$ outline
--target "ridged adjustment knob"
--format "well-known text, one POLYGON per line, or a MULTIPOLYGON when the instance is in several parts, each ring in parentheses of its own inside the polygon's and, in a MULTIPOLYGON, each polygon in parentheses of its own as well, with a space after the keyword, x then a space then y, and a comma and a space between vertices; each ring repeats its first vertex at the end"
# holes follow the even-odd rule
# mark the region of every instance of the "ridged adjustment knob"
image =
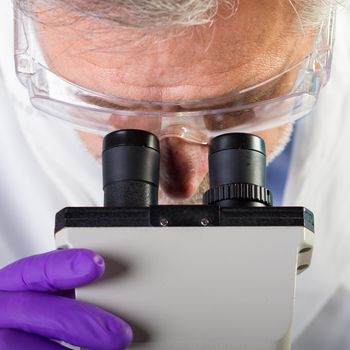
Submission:
POLYGON ((225 200, 232 200, 253 201, 261 203, 267 206, 272 206, 273 200, 271 191, 270 191, 264 187, 252 184, 246 183, 241 184, 236 183, 232 184, 224 184, 210 189, 204 194, 203 199, 204 204, 209 205, 225 200))

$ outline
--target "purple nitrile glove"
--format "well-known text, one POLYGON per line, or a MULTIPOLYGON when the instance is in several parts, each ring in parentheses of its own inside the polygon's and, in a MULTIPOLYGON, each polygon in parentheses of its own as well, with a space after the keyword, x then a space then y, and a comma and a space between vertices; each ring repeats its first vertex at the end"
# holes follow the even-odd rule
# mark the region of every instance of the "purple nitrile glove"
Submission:
POLYGON ((69 249, 55 251, 22 259, 0 270, 0 349, 23 350, 60 350, 67 349, 51 339, 63 341, 70 344, 94 350, 121 350, 130 345, 132 338, 131 327, 119 318, 93 305, 74 300, 54 293, 59 291, 72 289, 90 283, 103 275, 104 271, 104 262, 101 256, 89 250, 83 249, 69 249))

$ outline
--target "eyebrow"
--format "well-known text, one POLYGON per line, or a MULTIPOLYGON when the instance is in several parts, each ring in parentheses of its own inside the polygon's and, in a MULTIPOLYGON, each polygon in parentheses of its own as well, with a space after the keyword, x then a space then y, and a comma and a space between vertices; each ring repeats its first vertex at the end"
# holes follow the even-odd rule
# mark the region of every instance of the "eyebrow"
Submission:
MULTIPOLYGON (((132 101, 123 105, 122 100, 117 103, 101 97, 82 94, 76 96, 81 100, 89 104, 93 104, 103 108, 125 111, 145 111, 146 106, 148 112, 154 111, 161 112, 166 104, 167 108, 164 113, 171 112, 176 113, 174 112, 196 111, 206 109, 218 109, 232 107, 234 104, 239 105, 246 105, 279 97, 274 95, 284 83, 286 76, 282 76, 277 79, 272 81, 257 88, 258 90, 247 91, 241 95, 239 94, 232 96, 232 99, 220 104, 207 105, 212 100, 218 99, 227 95, 229 99, 230 93, 216 97, 204 99, 202 101, 198 100, 198 103, 190 101, 183 100, 171 102, 165 101, 163 107, 161 102, 149 101, 132 101), (169 111, 169 107, 174 110, 169 111)), ((290 90, 293 90, 295 83, 294 83, 290 90)), ((286 96, 289 93, 285 93, 286 96)))
POLYGON ((79 100, 80 99, 84 102, 86 102, 90 104, 94 104, 98 106, 110 109, 125 110, 135 110, 135 107, 128 107, 124 105, 109 101, 109 100, 95 96, 80 94, 78 96, 79 100))

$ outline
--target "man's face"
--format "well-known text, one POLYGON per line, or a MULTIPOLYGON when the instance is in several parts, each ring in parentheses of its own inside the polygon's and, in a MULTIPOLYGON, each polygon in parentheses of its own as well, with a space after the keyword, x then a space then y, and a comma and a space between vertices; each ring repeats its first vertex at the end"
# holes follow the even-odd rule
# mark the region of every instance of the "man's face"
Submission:
MULTIPOLYGON (((313 35, 297 29, 297 14, 287 1, 273 0, 241 0, 237 13, 231 17, 225 8, 221 8, 212 26, 200 26, 180 30, 170 29, 163 32, 145 34, 137 29, 123 29, 115 25, 111 26, 94 18, 77 19, 74 14, 60 9, 53 11, 43 11, 39 13, 39 35, 49 65, 56 73, 77 84, 102 93, 137 100, 171 101, 200 99, 217 96, 262 82, 289 68, 309 54, 313 43, 313 35)), ((207 173, 207 146, 192 144, 178 138, 168 138, 161 141, 161 172, 160 179, 162 189, 167 196, 180 199, 191 197, 197 190, 207 173)), ((291 132, 292 126, 286 125, 279 128, 256 133, 265 139, 270 159, 283 148, 291 132)), ((101 151, 101 137, 81 132, 81 137, 94 155, 98 156, 101 151)))

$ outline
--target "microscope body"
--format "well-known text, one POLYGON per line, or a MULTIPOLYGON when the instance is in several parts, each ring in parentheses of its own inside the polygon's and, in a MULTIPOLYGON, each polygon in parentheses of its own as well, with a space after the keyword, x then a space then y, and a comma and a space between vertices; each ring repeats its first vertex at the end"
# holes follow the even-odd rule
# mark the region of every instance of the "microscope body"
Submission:
POLYGON ((77 299, 95 304, 125 319, 133 327, 134 337, 131 349, 160 350, 290 350, 290 339, 293 316, 296 275, 306 269, 310 263, 314 240, 312 212, 300 207, 270 207, 238 209, 199 205, 194 206, 157 206, 146 208, 66 208, 59 212, 56 219, 56 243, 58 248, 86 248, 94 250, 103 256, 106 262, 106 272, 101 280, 76 290, 77 299))
POLYGON ((272 193, 266 187, 266 151, 264 141, 255 135, 243 134, 224 134, 212 140, 208 158, 210 187, 203 197, 203 205, 157 205, 160 150, 158 138, 144 131, 122 130, 107 135, 104 140, 103 163, 103 175, 105 206, 97 208, 65 208, 56 215, 55 239, 58 248, 88 248, 103 256, 106 263, 106 273, 99 281, 76 290, 76 298, 97 305, 121 317, 131 325, 134 336, 130 349, 150 350, 290 350, 294 306, 296 275, 309 267, 314 241, 314 223, 312 213, 303 207, 272 207, 272 193))

